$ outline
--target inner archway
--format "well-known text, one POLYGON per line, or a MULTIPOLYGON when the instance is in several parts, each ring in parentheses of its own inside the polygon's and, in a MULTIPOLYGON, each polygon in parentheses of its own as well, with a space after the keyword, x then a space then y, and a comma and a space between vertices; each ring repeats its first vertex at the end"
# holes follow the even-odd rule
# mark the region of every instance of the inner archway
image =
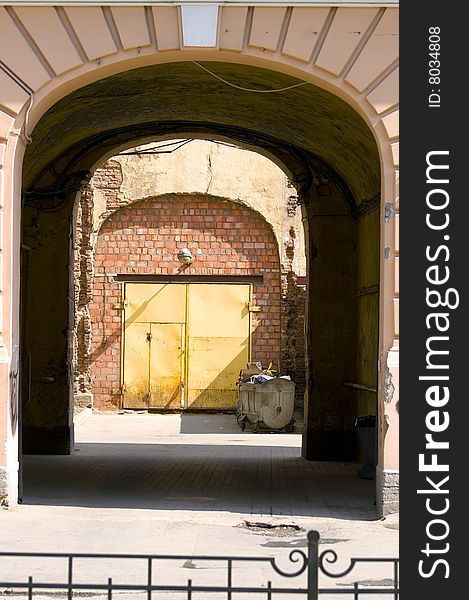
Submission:
MULTIPOLYGON (((226 286, 230 284, 248 286, 249 296, 240 304, 239 316, 247 333, 245 340, 239 340, 241 357, 222 378, 229 387, 214 385, 214 389, 225 389, 216 402, 197 402, 198 406, 215 409, 229 406, 236 409, 236 382, 247 361, 260 362, 290 376, 296 384, 295 395, 298 408, 303 408, 305 385, 305 350, 304 333, 306 265, 302 216, 296 193, 282 170, 260 154, 220 142, 188 139, 155 143, 121 152, 96 170, 88 186, 77 197, 74 239, 74 287, 75 309, 74 358, 74 394, 77 410, 83 406, 125 408, 124 389, 130 376, 124 368, 126 322, 130 319, 126 291, 151 291, 154 285, 168 286, 151 301, 156 312, 149 320, 143 315, 135 320, 143 326, 146 322, 150 340, 139 344, 140 366, 149 358, 145 346, 158 346, 158 334, 154 340, 150 330, 170 321, 170 307, 156 307, 172 289, 177 296, 210 288, 192 287, 198 285, 226 286), (189 264, 181 264, 177 254, 185 249, 191 253, 189 264), (122 323, 115 322, 121 313, 122 323)), ((188 408, 188 387, 183 383, 189 375, 190 314, 188 301, 182 303, 172 339, 182 358, 166 364, 176 385, 174 399, 151 398, 150 370, 146 376, 146 390, 136 402, 141 408, 188 408)), ((227 361, 236 345, 222 314, 223 294, 213 308, 220 321, 208 339, 199 331, 199 344, 221 347, 220 360, 227 361)), ((201 362, 212 362, 207 355, 201 362)))

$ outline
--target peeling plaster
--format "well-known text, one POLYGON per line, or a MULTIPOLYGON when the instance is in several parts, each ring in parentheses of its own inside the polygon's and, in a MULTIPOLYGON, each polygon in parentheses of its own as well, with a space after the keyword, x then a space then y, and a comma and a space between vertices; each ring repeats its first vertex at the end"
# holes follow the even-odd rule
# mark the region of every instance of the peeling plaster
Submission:
POLYGON ((391 403, 394 394, 395 388, 394 384, 392 382, 392 374, 387 366, 386 368, 384 378, 384 402, 387 404, 391 403))
POLYGON ((393 204, 389 202, 385 204, 385 224, 386 224, 390 223, 391 219, 394 215, 394 213, 395 213, 393 204))

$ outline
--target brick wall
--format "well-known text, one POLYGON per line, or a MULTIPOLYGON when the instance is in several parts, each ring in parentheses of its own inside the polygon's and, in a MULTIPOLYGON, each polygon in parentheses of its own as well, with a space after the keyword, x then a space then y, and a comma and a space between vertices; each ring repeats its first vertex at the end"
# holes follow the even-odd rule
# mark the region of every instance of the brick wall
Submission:
POLYGON ((153 200, 142 201, 119 209, 104 222, 98 235, 95 248, 93 298, 89 306, 92 330, 90 368, 95 408, 109 408, 118 405, 119 397, 116 393, 120 384, 121 312, 116 306, 121 302, 121 284, 114 282, 114 275, 121 273, 146 274, 237 275, 263 275, 263 283, 253 284, 253 302, 262 307, 262 311, 252 315, 252 336, 253 358, 267 364, 271 361, 278 367, 280 358, 281 318, 280 266, 277 242, 271 229, 262 216, 252 210, 227 200, 187 195, 170 195, 153 200), (178 249, 188 246, 195 258, 194 263, 182 271, 177 256, 178 249))

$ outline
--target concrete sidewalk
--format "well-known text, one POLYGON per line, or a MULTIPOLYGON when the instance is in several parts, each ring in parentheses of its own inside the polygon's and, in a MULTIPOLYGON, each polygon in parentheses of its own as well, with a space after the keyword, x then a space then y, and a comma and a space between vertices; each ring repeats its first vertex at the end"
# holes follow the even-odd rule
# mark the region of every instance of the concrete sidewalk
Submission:
MULTIPOLYGON (((396 517, 377 521, 373 504, 374 482, 356 478, 357 464, 308 462, 300 458, 301 435, 239 432, 233 415, 84 415, 79 417, 76 429, 76 452, 70 456, 25 456, 25 492, 23 505, 0 514, 0 550, 111 553, 154 553, 194 555, 274 556, 288 571, 288 555, 292 549, 305 549, 307 530, 319 530, 322 539, 321 548, 333 548, 339 556, 337 571, 343 570, 351 557, 398 556, 398 521, 396 517), (267 529, 265 525, 285 525, 281 528, 267 529), (261 523, 257 528, 246 523, 261 523)), ((0 564, 0 580, 32 574, 40 578, 59 577, 63 565, 12 561, 3 559, 0 564)), ((173 575, 215 582, 224 568, 198 564, 189 573, 186 562, 180 561, 173 575)), ((138 574, 134 568, 109 565, 105 574, 102 566, 87 563, 86 577, 102 578, 117 569, 121 576, 133 580, 138 574)), ((246 565, 237 571, 243 581, 268 581, 271 568, 246 565)), ((389 580, 389 568, 378 567, 362 576, 371 581, 389 580)))

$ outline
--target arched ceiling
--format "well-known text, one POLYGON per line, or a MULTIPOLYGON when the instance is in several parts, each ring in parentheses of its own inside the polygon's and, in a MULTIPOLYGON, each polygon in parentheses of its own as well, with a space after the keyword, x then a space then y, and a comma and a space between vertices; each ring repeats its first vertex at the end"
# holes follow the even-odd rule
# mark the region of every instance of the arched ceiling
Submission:
MULTIPOLYGON (((370 129, 356 111, 340 98, 312 84, 308 84, 278 93, 256 93, 235 89, 211 75, 192 62, 155 65, 123 72, 83 87, 57 102, 40 120, 34 129, 25 157, 25 189, 47 189, 56 180, 88 169, 113 148, 145 138, 174 135, 181 138, 185 132, 201 136, 219 136, 262 149, 274 156, 300 178, 300 163, 337 181, 356 206, 380 193, 380 165, 377 147, 370 129)), ((203 65, 224 79, 241 87, 265 90, 283 88, 300 82, 296 79, 274 71, 243 65, 210 62, 203 65)))

